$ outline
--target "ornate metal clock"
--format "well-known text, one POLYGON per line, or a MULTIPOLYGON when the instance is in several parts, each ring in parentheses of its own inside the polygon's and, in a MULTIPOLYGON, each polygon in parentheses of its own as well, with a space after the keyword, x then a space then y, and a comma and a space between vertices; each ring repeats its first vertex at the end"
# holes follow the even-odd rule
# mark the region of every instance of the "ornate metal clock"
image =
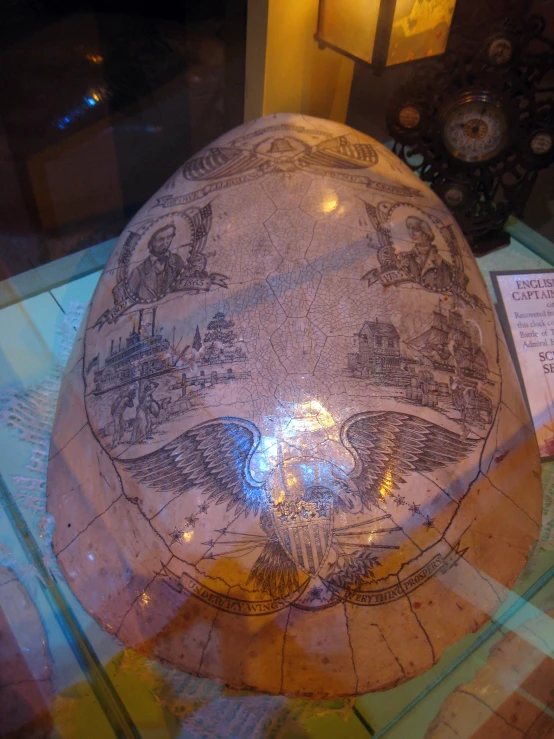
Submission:
POLYGON ((506 243, 509 238, 502 228, 510 214, 521 216, 539 171, 554 162, 554 87, 548 84, 547 73, 554 68, 554 43, 544 36, 544 21, 539 15, 517 21, 501 18, 491 23, 491 18, 479 17, 480 10, 476 9, 472 22, 456 29, 450 51, 441 60, 425 61, 415 68, 411 79, 394 94, 388 109, 388 125, 395 141, 393 150, 436 191, 455 214, 474 251, 481 253, 506 243), (488 36, 483 36, 477 29, 488 28, 488 36))

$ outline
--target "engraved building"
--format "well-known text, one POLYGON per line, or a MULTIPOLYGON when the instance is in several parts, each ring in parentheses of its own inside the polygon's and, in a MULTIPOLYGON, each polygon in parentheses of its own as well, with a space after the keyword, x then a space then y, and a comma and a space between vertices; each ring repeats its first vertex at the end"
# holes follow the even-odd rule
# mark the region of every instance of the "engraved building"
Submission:
POLYGON ((373 321, 366 321, 359 332, 355 335, 358 351, 348 354, 348 368, 351 373, 365 377, 370 375, 389 374, 400 369, 403 362, 400 350, 400 337, 395 327, 390 323, 383 323, 377 320, 373 321))

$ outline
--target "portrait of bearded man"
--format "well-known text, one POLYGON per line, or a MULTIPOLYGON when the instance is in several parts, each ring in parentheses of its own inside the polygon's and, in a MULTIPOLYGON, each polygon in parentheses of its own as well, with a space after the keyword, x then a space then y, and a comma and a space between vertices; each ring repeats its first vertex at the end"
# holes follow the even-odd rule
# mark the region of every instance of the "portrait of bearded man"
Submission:
POLYGON ((171 224, 156 230, 148 242, 149 256, 131 272, 127 284, 129 290, 137 301, 149 302, 160 299, 171 291, 185 271, 185 263, 179 255, 169 251, 176 232, 175 226, 171 224))

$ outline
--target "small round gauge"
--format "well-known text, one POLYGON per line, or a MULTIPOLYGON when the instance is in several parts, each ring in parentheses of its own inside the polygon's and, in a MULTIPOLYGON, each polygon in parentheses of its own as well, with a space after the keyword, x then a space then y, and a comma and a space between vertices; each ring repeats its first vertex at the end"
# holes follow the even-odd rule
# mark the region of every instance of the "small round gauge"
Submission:
POLYGON ((452 185, 448 185, 442 193, 444 202, 452 209, 454 210, 462 206, 466 198, 466 194, 465 189, 456 184, 452 185))
POLYGON ((469 163, 476 163, 490 160, 502 151, 508 143, 509 137, 507 117, 501 105, 496 102, 492 96, 486 93, 470 93, 459 98, 448 107, 443 115, 443 141, 448 151, 458 160, 469 163))
POLYGON ((398 115, 398 120, 401 126, 407 129, 411 129, 416 128, 419 124, 421 120, 421 116, 419 110, 415 106, 411 105, 405 105, 400 111, 398 115))
POLYGON ((529 145, 532 152, 538 156, 542 156, 551 152, 554 145, 554 140, 552 134, 546 131, 537 131, 531 137, 529 145))
POLYGON ((508 63, 512 58, 514 50, 513 42, 505 36, 497 36, 489 42, 486 51, 489 63, 495 66, 501 66, 508 63))

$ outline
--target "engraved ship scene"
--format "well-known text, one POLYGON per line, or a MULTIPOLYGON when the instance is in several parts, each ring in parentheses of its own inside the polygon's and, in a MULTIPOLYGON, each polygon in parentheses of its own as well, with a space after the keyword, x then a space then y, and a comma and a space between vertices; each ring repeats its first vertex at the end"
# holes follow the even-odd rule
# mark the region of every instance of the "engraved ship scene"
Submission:
POLYGON ((163 328, 156 322, 157 308, 137 311, 138 321, 126 336, 111 339, 108 354, 101 364, 99 353, 89 363, 86 374, 92 377, 89 405, 92 413, 105 419, 98 432, 113 449, 149 443, 170 430, 172 424, 182 416, 209 403, 217 386, 226 388, 230 383, 240 383, 249 379, 251 373, 245 367, 247 355, 235 329, 235 323, 218 310, 201 333, 199 324, 186 344, 183 337, 176 342, 174 325, 171 340, 165 337, 163 328))
POLYGON ((388 387, 397 400, 437 410, 464 426, 486 427, 492 422, 493 400, 491 390, 496 385, 489 377, 489 367, 480 332, 476 324, 465 320, 461 311, 455 308, 444 308, 440 299, 424 327, 415 335, 402 339, 399 332, 392 322, 377 318, 365 322, 352 339, 353 350, 347 354, 347 372, 350 377, 363 380, 370 385, 388 387))

